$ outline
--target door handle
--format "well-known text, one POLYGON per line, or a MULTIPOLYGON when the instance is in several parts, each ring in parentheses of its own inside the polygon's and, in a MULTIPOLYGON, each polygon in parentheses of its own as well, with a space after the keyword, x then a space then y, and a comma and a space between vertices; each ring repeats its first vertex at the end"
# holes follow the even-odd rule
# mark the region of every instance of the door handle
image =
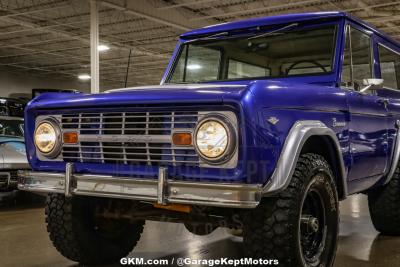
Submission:
POLYGON ((389 103, 389 99, 387 98, 378 98, 376 101, 377 103, 386 107, 387 107, 387 106, 389 103))

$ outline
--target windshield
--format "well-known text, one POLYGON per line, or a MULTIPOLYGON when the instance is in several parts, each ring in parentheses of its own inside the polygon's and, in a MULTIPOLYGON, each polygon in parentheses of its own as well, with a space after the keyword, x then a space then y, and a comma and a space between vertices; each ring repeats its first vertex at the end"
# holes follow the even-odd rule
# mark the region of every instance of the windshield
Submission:
POLYGON ((189 83, 257 78, 269 78, 324 74, 332 72, 336 38, 336 26, 331 24, 326 26, 316 26, 300 29, 290 29, 283 31, 274 31, 270 33, 258 34, 251 36, 213 40, 200 39, 183 45, 175 66, 169 78, 169 83, 189 83))
POLYGON ((19 137, 23 137, 23 121, 21 120, 1 120, 0 118, 0 136, 8 136, 19 137))

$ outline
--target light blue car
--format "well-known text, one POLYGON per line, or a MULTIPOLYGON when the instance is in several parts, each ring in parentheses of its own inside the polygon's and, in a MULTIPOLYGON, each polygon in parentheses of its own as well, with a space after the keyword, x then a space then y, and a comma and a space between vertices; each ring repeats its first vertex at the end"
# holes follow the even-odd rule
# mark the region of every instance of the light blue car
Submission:
POLYGON ((29 166, 26 155, 25 143, 23 135, 23 119, 18 117, 0 116, 0 191, 11 191, 17 188, 17 184, 18 180, 17 173, 18 170, 29 169, 29 166))

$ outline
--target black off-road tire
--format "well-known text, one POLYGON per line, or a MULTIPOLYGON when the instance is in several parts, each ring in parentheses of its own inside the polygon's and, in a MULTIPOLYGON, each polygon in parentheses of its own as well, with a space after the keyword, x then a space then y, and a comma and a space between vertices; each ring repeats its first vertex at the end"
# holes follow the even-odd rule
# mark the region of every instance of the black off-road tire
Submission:
POLYGON ((65 257, 73 261, 88 265, 92 265, 107 264, 117 262, 131 252, 140 238, 143 229, 144 221, 133 222, 127 221, 118 220, 106 221, 107 229, 111 226, 111 230, 104 230, 96 224, 95 214, 96 206, 105 199, 101 199, 88 197, 79 197, 67 198, 63 195, 59 194, 49 194, 46 201, 46 209, 45 209, 47 228, 51 240, 58 251, 65 257))
POLYGON ((392 178, 389 183, 384 186, 377 188, 373 190, 368 193, 368 204, 371 218, 374 226, 376 230, 385 235, 396 236, 400 236, 400 168, 398 165, 392 178))
POLYGON ((327 162, 322 156, 310 153, 299 156, 296 168, 289 185, 285 190, 274 197, 264 197, 258 207, 253 210, 248 212, 244 217, 244 227, 243 231, 244 239, 244 249, 248 257, 279 260, 279 266, 292 267, 301 267, 320 266, 329 267, 333 266, 337 247, 338 229, 339 221, 338 198, 336 187, 331 169, 327 162), (324 208, 326 216, 324 222, 326 237, 322 252, 314 262, 312 262, 305 258, 302 247, 302 234, 301 230, 303 226, 300 222, 302 217, 303 207, 303 203, 314 203, 307 197, 310 193, 318 192, 321 196, 320 206, 324 208))

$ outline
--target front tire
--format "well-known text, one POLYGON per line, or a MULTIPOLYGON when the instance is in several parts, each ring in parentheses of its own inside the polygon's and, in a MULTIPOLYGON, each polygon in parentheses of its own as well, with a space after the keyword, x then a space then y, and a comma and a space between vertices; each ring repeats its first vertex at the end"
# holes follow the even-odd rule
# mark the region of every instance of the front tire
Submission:
POLYGON ((131 252, 140 238, 143 229, 144 221, 138 221, 133 223, 128 220, 100 219, 96 216, 96 209, 103 203, 104 199, 81 197, 65 198, 65 196, 58 194, 49 194, 47 198, 45 211, 46 215, 47 231, 49 232, 50 238, 57 250, 65 257, 73 261, 89 265, 107 264, 117 262, 131 252))
POLYGON ((329 267, 333 266, 337 245, 339 217, 337 192, 332 173, 329 165, 324 158, 316 154, 308 153, 300 156, 294 173, 288 188, 275 197, 263 198, 259 206, 245 215, 244 220, 244 247, 248 256, 254 258, 275 259, 279 260, 279 266, 294 267, 312 267, 322 266, 329 267))

